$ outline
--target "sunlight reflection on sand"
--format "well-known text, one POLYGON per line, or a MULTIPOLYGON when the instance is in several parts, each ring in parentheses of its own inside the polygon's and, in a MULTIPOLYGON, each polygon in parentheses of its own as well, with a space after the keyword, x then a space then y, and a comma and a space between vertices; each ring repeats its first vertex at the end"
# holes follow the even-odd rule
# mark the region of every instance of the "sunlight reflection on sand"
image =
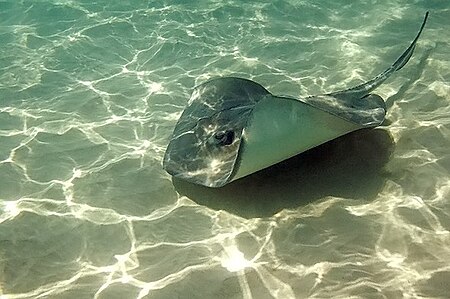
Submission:
MULTIPOLYGON (((170 135, 194 85, 216 76, 234 75, 255 80, 276 94, 301 96, 334 91, 360 83, 390 64, 411 40, 427 4, 402 1, 352 4, 344 7, 339 3, 288 2, 272 3, 211 2, 209 6, 194 4, 161 4, 109 2, 84 3, 76 1, 6 2, 0 13, 0 90, 0 298, 311 298, 362 297, 413 298, 446 297, 450 291, 450 231, 449 216, 450 170, 449 49, 441 38, 447 34, 446 27, 438 21, 447 19, 448 9, 432 11, 429 24, 409 64, 378 90, 390 107, 385 124, 378 130, 357 132, 216 191, 174 181, 162 170, 161 161, 170 135)), ((212 170, 220 166, 216 161, 211 161, 212 170)))

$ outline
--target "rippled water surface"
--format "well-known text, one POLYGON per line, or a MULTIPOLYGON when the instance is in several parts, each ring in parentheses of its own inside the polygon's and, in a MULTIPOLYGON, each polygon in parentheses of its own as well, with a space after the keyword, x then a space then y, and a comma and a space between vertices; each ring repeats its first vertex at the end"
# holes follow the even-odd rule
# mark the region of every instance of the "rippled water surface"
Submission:
POLYGON ((450 293, 450 3, 446 1, 271 1, 118 1, 52 0, 0 1, 0 298, 423 298, 447 298, 450 293), (209 189, 174 180, 162 169, 161 161, 173 129, 194 86, 212 77, 232 75, 254 80, 274 93, 300 97, 342 89, 365 82, 389 66, 413 40, 426 10, 430 10, 430 18, 410 62, 377 90, 389 107, 386 122, 378 129, 357 131, 219 189, 209 189))

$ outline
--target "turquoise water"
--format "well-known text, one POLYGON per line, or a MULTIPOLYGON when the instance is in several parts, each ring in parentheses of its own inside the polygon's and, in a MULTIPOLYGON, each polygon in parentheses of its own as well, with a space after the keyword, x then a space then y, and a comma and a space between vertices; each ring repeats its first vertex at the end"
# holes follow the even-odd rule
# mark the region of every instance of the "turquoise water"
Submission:
POLYGON ((66 0, 16 1, 0 1, 0 298, 370 298, 446 298, 450 292, 450 22, 450 3, 446 1, 307 1, 246 1, 77 1, 66 0), (174 180, 162 170, 161 161, 173 129, 195 85, 212 77, 231 75, 255 80, 273 93, 299 97, 338 90, 367 81, 390 65, 413 40, 427 9, 431 16, 410 62, 376 91, 388 102, 387 122, 377 129, 355 132, 220 189, 209 189, 174 180))

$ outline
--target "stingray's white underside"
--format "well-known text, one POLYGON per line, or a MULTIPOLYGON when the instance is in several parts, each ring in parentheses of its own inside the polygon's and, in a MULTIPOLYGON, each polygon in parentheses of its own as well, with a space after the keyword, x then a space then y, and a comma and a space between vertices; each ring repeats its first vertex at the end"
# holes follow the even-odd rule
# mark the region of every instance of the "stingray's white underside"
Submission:
POLYGON ((270 166, 288 158, 355 130, 362 128, 362 126, 343 119, 298 100, 278 97, 268 97, 258 102, 244 130, 235 173, 232 180, 235 180, 270 166))

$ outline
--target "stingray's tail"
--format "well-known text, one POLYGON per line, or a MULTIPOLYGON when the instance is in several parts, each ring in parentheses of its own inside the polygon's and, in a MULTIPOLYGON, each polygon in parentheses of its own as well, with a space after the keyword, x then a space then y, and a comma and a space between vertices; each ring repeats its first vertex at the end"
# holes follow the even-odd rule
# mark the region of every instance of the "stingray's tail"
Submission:
POLYGON ((428 18, 429 12, 427 11, 420 29, 415 38, 410 45, 396 61, 387 69, 372 79, 362 84, 352 88, 345 90, 329 94, 333 96, 344 94, 351 94, 352 96, 363 97, 369 93, 377 87, 387 79, 391 74, 400 69, 408 62, 412 55, 416 45, 416 43, 420 36, 428 18))

